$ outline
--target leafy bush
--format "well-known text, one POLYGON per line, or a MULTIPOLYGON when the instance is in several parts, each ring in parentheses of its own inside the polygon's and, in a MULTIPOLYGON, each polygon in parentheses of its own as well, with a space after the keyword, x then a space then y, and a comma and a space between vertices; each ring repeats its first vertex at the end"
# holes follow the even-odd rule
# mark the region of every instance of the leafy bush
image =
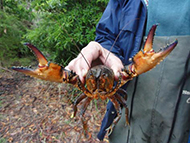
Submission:
POLYGON ((21 56, 24 53, 22 52, 26 52, 25 49, 21 43, 22 39, 22 37, 25 33, 26 32, 26 28, 15 16, 7 14, 4 12, 0 12, 0 52, 0 61, 5 61, 4 65, 5 64, 9 61, 16 58, 21 56))
POLYGON ((29 55, 29 51, 28 48, 24 47, 22 43, 26 42, 30 42, 41 50, 48 58, 48 60, 61 63, 65 65, 79 53, 77 47, 82 48, 95 38, 95 28, 107 4, 108 0, 45 0, 32 1, 28 2, 21 0, 18 1, 14 0, 1 0, 3 3, 0 8, 0 51, 0 61, 17 61, 17 58, 22 58, 23 60, 23 55, 29 55))
POLYGON ((25 9, 24 6, 25 6, 24 3, 20 4, 19 5, 18 1, 4 0, 3 3, 3 5, 1 5, 0 16, 0 59, 1 63, 0 64, 4 66, 9 66, 9 64, 15 62, 13 61, 18 61, 18 58, 22 56, 23 54, 28 52, 29 51, 25 48, 23 46, 22 42, 23 38, 22 38, 25 33, 26 35, 27 30, 26 29, 32 24, 30 19, 32 19, 32 15, 30 14, 29 16, 29 12, 30 10, 25 9))
POLYGON ((95 27, 98 22, 107 3, 107 0, 99 0, 95 1, 85 0, 81 1, 81 0, 76 1, 76 0, 43 0, 31 3, 33 7, 36 11, 36 20, 34 21, 35 25, 33 25, 32 29, 28 31, 25 37, 27 39, 33 44, 37 46, 41 51, 47 55, 51 55, 47 58, 50 60, 61 63, 65 65, 79 53, 77 46, 81 49, 83 47, 87 45, 89 41, 94 40, 95 36, 95 27))

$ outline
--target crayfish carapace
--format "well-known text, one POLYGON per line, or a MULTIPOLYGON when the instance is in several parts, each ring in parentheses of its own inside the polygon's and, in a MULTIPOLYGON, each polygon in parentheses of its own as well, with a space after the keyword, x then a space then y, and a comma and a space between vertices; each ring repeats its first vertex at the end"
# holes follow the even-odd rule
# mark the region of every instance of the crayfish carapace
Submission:
POLYGON ((34 70, 30 68, 25 68, 13 67, 12 69, 23 73, 30 76, 54 82, 65 83, 69 83, 75 86, 83 92, 76 100, 74 103, 74 116, 76 115, 77 109, 77 105, 83 100, 84 100, 82 108, 80 114, 81 122, 82 120, 85 135, 87 135, 87 124, 84 118, 84 114, 91 100, 98 98, 104 99, 108 98, 113 104, 116 110, 118 115, 115 119, 113 123, 110 127, 112 129, 119 120, 121 116, 121 108, 119 102, 126 108, 126 123, 129 124, 128 117, 128 109, 126 103, 126 95, 127 97, 126 91, 120 88, 123 85, 133 78, 139 75, 152 69, 159 63, 174 49, 178 42, 176 39, 173 43, 162 49, 158 52, 154 52, 153 47, 152 49, 154 35, 157 25, 153 25, 149 33, 146 41, 144 47, 143 51, 139 51, 133 58, 133 62, 129 65, 123 67, 125 68, 120 72, 120 75, 118 81, 114 81, 114 74, 112 70, 104 65, 100 65, 92 68, 87 72, 85 84, 82 84, 78 76, 73 71, 69 71, 58 65, 47 61, 43 54, 34 46, 30 44, 26 44, 34 53, 36 55, 39 62, 38 68, 34 70), (119 93, 123 94, 125 97, 120 96, 119 93))

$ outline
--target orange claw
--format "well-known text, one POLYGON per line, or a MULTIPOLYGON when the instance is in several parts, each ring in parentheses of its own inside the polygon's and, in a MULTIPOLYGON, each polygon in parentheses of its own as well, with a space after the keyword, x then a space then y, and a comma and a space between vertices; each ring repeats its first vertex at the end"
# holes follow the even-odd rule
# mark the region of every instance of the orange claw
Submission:
POLYGON ((156 66, 158 64, 174 49, 178 42, 177 39, 171 44, 166 47, 161 49, 157 52, 154 52, 153 47, 153 41, 154 35, 157 25, 153 25, 147 37, 143 51, 139 51, 133 58, 132 71, 134 73, 137 75, 144 73, 150 70, 156 66))
POLYGON ((33 51, 37 58, 39 62, 39 65, 37 66, 41 67, 46 66, 48 63, 47 59, 45 57, 36 47, 29 43, 25 43, 25 45, 26 45, 33 51))
POLYGON ((48 62, 44 55, 34 46, 31 44, 28 43, 24 45, 26 45, 33 51, 37 58, 39 62, 38 67, 38 68, 34 70, 30 68, 20 67, 12 67, 12 69, 30 76, 35 77, 40 79, 45 80, 56 82, 62 82, 66 75, 63 67, 58 65, 54 63, 48 62))

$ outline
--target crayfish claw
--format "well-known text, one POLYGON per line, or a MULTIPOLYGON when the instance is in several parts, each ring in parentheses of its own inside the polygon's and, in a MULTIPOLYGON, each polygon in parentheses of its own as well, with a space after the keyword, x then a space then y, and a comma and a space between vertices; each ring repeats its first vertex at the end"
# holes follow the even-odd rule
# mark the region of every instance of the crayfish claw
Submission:
POLYGON ((143 51, 145 53, 153 51, 153 47, 152 49, 153 45, 153 42, 156 29, 158 25, 159 24, 155 24, 155 26, 154 24, 150 30, 145 43, 143 51))
POLYGON ((44 66, 46 66, 48 63, 47 59, 45 57, 41 52, 42 51, 40 51, 33 45, 29 43, 25 43, 24 45, 28 46, 34 53, 37 58, 39 62, 39 66, 38 64, 39 67, 44 66))
POLYGON ((21 72, 27 75, 29 75, 35 77, 37 74, 33 69, 24 67, 14 67, 13 65, 12 69, 16 71, 21 72))
MULTIPOLYGON (((44 55, 42 54, 40 50, 39 50, 33 45, 28 43, 24 44, 26 45, 33 51, 39 62, 38 67, 35 69, 28 68, 22 67, 12 67, 13 70, 24 73, 25 74, 34 77, 44 80, 55 82, 62 83, 64 78, 68 76, 66 75, 70 75, 68 71, 66 71, 63 67, 59 65, 54 63, 48 62, 44 55)), ((74 75, 72 74, 71 76, 73 77, 74 75)))
POLYGON ((132 77, 139 75, 148 71, 155 67, 158 64, 168 55, 169 55, 171 51, 175 48, 178 42, 177 38, 173 43, 172 43, 164 48, 162 48, 157 52, 156 53, 153 49, 153 41, 154 35, 157 25, 153 25, 149 33, 146 41, 144 47, 143 51, 139 51, 133 58, 133 64, 131 66, 132 71, 134 74, 134 76, 132 77))

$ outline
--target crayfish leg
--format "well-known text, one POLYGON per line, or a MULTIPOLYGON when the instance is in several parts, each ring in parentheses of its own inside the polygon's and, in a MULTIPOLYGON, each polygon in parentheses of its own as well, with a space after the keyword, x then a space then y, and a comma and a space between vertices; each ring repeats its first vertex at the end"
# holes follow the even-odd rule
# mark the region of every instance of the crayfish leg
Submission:
MULTIPOLYGON (((125 112, 126 120, 126 124, 129 125, 129 121, 128 117, 129 111, 127 106, 126 101, 123 97, 116 93, 115 96, 118 101, 125 107, 125 112)), ((125 91, 126 96, 125 94, 125 98, 127 95, 125 91)), ((120 88, 119 90, 121 91, 120 88)))
POLYGON ((76 116, 77 110, 77 106, 81 101, 87 97, 83 92, 80 96, 79 94, 79 96, 74 102, 73 108, 74 112, 74 118, 76 116))
POLYGON ((86 138, 90 138, 89 134, 90 135, 88 132, 87 120, 85 120, 84 115, 85 112, 92 99, 93 98, 88 97, 86 98, 85 99, 85 100, 82 106, 80 114, 80 118, 83 125, 84 135, 86 138))
POLYGON ((120 93, 122 94, 120 95, 123 95, 126 103, 128 96, 126 90, 125 90, 121 88, 119 88, 117 92, 120 93))
POLYGON ((109 99, 113 104, 116 110, 117 114, 117 116, 114 120, 112 124, 108 129, 111 131, 112 131, 114 127, 120 119, 121 117, 122 112, 121 114, 121 109, 120 105, 117 100, 114 94, 113 96, 109 97, 109 99))

